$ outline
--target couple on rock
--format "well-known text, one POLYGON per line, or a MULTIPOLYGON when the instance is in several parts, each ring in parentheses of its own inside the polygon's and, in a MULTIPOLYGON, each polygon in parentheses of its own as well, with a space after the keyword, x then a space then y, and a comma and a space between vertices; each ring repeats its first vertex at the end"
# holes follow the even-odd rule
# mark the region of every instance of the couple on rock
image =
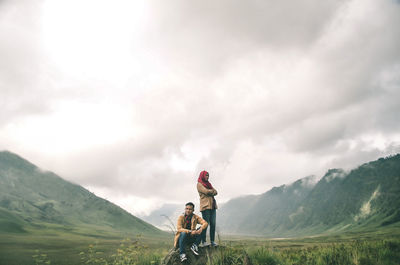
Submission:
POLYGON ((208 180, 210 174, 206 171, 202 171, 199 176, 197 185, 197 189, 200 197, 200 210, 202 214, 202 218, 194 213, 194 204, 191 202, 186 203, 185 208, 185 213, 178 218, 177 225, 177 231, 174 240, 174 246, 179 248, 180 257, 181 261, 186 260, 185 247, 188 244, 192 244, 191 251, 196 255, 198 255, 198 247, 210 245, 206 243, 206 235, 208 224, 210 227, 210 240, 212 246, 217 246, 215 239, 216 215, 217 204, 214 196, 216 196, 217 192, 208 180), (198 223, 202 226, 196 229, 198 223))

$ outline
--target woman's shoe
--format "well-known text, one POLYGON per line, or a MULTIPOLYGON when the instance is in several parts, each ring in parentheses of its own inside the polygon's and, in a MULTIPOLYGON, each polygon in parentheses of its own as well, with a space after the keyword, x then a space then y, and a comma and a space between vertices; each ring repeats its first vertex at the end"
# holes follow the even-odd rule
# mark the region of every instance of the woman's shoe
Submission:
POLYGON ((213 241, 212 240, 211 244, 214 248, 215 247, 219 245, 215 242, 213 241))

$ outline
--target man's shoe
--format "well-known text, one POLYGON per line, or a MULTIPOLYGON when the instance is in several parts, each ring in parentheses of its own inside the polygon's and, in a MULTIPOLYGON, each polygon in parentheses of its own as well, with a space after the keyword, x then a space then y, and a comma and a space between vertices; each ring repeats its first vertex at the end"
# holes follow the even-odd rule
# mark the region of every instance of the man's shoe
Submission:
POLYGON ((201 242, 198 247, 202 247, 200 248, 204 247, 204 243, 202 242, 201 242))
POLYGON ((187 260, 186 254, 182 253, 184 254, 180 254, 180 258, 181 262, 182 262, 186 260, 187 260))
POLYGON ((211 244, 214 248, 215 247, 219 245, 215 242, 213 241, 212 240, 211 244))
POLYGON ((197 246, 194 244, 193 244, 190 249, 191 249, 191 250, 195 255, 199 255, 197 246))

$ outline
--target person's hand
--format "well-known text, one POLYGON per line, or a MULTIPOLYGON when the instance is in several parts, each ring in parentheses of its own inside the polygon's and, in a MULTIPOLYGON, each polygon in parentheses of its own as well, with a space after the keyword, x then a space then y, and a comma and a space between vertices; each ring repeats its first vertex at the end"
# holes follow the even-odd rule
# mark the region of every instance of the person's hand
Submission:
POLYGON ((193 232, 191 233, 197 235, 201 234, 202 231, 201 227, 200 229, 193 232))

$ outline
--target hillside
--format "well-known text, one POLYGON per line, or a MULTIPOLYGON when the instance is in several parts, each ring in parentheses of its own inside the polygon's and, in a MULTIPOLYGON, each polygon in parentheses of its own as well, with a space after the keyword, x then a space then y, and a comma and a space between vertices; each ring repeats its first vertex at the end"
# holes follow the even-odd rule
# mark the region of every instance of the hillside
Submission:
POLYGON ((164 235, 160 230, 127 212, 121 208, 106 200, 98 197, 82 187, 64 180, 52 172, 44 171, 28 161, 8 151, 2 151, 0 155, 0 232, 26 233, 28 230, 52 228, 75 233, 101 234, 106 233, 140 233, 144 235, 164 235))
POLYGON ((264 194, 258 195, 253 195, 232 199, 222 206, 218 212, 218 220, 217 224, 221 232, 236 234, 261 235, 281 237, 288 236, 310 235, 319 233, 349 230, 359 231, 365 229, 378 229, 383 226, 398 225, 400 221, 400 154, 364 164, 348 172, 340 169, 331 169, 314 185, 311 177, 301 179, 291 184, 273 188, 264 194))

